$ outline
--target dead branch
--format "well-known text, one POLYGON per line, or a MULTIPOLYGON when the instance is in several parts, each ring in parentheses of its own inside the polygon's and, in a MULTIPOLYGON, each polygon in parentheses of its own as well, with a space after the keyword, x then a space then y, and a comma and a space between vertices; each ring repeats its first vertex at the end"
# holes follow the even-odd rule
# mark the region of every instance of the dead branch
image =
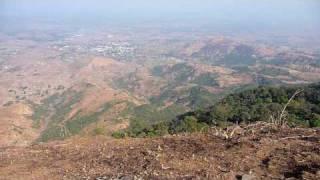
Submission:
POLYGON ((302 92, 304 91, 302 90, 296 90, 295 92, 288 101, 283 108, 279 117, 279 121, 282 125, 283 123, 283 119, 286 109, 291 102, 296 96, 302 92))
POLYGON ((270 116, 269 120, 271 124, 278 126, 282 126, 282 127, 286 125, 287 125, 286 116, 287 116, 286 111, 287 108, 291 102, 296 96, 302 92, 304 91, 302 90, 296 90, 295 92, 284 106, 282 109, 280 114, 276 115, 274 115, 274 114, 270 116))

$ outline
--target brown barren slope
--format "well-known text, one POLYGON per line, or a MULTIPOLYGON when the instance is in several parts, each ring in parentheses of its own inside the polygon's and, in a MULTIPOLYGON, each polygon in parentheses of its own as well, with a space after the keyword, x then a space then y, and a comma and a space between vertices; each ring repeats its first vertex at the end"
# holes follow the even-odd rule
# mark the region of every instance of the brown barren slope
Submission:
POLYGON ((32 126, 32 122, 33 121, 28 118, 32 115, 32 111, 29 106, 25 104, 19 103, 20 104, 15 104, 9 107, 0 107, 0 147, 11 146, 9 145, 22 146, 28 145, 32 144, 30 142, 34 141, 37 137, 39 133, 38 130, 34 129, 32 126))
POLYGON ((4 148, 0 150, 0 179, 128 179, 243 179, 247 178, 262 179, 282 179, 286 178, 297 179, 320 179, 320 129, 294 129, 284 128, 280 129, 257 124, 259 125, 249 128, 243 128, 231 138, 227 139, 213 133, 181 135, 150 139, 128 139, 118 140, 99 137, 88 139, 81 139, 75 138, 62 142, 52 142, 48 144, 34 145, 27 148, 15 147, 4 148))

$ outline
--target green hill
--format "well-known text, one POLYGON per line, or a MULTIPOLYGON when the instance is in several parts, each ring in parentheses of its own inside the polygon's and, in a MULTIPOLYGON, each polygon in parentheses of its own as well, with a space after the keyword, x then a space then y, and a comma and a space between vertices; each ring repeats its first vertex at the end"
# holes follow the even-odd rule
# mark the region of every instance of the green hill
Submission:
POLYGON ((170 133, 189 132, 198 131, 210 126, 219 126, 223 127, 235 123, 252 123, 258 121, 270 121, 272 116, 277 118, 295 92, 300 91, 287 106, 284 113, 284 119, 289 126, 318 127, 320 126, 320 83, 315 84, 279 87, 263 86, 228 95, 216 104, 208 108, 186 113, 177 117, 170 121, 165 121, 154 125, 147 128, 139 127, 140 131, 136 129, 132 128, 125 132, 131 136, 138 136, 142 134, 146 136, 150 135, 170 133), (135 133, 131 133, 133 129, 135 133))

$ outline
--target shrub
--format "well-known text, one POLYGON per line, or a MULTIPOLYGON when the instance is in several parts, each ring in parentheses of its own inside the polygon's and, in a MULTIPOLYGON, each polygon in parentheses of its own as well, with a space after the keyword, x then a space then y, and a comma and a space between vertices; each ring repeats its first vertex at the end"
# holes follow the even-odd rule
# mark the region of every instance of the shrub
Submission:
POLYGON ((122 131, 117 131, 113 133, 112 132, 112 137, 119 139, 124 138, 126 137, 126 133, 122 131))
POLYGON ((93 131, 94 135, 104 135, 105 133, 105 129, 102 127, 96 127, 93 131))
POLYGON ((313 116, 311 120, 310 121, 310 127, 320 127, 320 115, 318 114, 313 114, 313 116))
POLYGON ((174 126, 171 127, 171 133, 186 132, 195 132, 200 131, 208 127, 208 125, 207 124, 202 122, 198 122, 198 118, 197 120, 194 116, 187 116, 179 122, 179 123, 174 126))

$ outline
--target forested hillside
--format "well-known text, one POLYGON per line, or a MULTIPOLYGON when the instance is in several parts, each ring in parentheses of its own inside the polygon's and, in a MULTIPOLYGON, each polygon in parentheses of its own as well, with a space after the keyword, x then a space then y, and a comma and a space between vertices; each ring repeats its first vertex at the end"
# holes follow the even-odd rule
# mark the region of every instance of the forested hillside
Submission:
POLYGON ((285 105, 286 105, 291 97, 297 92, 299 92, 290 102, 284 112, 283 118, 289 126, 318 127, 320 126, 320 83, 315 84, 295 86, 277 87, 261 86, 256 88, 245 90, 241 92, 229 95, 224 98, 213 106, 208 108, 186 113, 170 121, 166 121, 147 126, 142 126, 139 124, 132 124, 125 132, 118 132, 113 135, 119 137, 127 135, 132 136, 147 136, 162 135, 168 133, 191 132, 203 130, 210 126, 218 126, 223 127, 235 123, 252 123, 258 121, 270 122, 274 118, 278 118, 285 105))

